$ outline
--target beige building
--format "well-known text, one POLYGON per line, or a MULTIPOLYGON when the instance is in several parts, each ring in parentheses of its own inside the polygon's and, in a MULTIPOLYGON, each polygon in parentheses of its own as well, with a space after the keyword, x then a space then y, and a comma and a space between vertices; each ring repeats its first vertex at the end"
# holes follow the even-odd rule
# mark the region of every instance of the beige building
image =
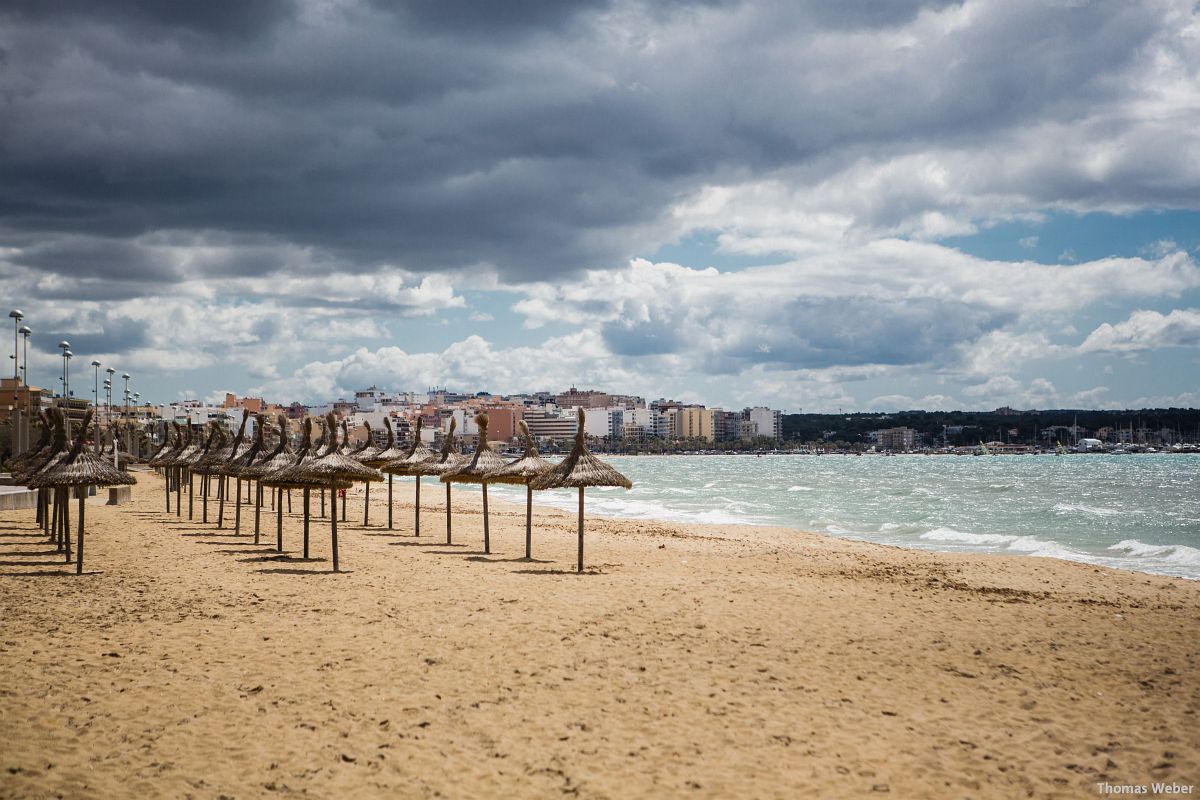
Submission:
POLYGON ((678 409, 675 418, 677 434, 680 438, 698 438, 709 442, 713 442, 713 415, 711 410, 701 407, 688 407, 678 409))

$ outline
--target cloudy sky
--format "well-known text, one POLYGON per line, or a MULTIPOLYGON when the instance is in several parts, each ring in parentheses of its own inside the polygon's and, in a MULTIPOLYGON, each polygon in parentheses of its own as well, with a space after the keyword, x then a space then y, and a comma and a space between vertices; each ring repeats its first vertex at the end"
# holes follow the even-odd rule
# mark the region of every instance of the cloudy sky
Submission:
POLYGON ((75 394, 91 393, 91 359, 134 373, 134 386, 156 401, 230 391, 317 402, 375 383, 387 389, 560 390, 572 384, 735 407, 763 403, 792 410, 1200 405, 1200 10, 1192 0, 968 0, 960 2, 727 2, 370 0, 211 0, 207 2, 8 0, 0 9, 0 283, 32 327, 31 382, 57 387, 59 339, 72 342, 75 394))

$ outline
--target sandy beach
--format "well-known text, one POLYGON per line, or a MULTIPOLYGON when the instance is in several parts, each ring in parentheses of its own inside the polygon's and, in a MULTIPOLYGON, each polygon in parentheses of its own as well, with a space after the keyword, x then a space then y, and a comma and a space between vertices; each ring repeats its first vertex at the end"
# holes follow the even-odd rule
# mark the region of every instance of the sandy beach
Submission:
POLYGON ((444 544, 444 491, 425 482, 421 538, 412 536, 412 481, 396 483, 396 529, 386 530, 385 491, 373 489, 372 527, 362 528, 362 489, 350 493, 349 522, 339 526, 343 574, 330 573, 328 521, 313 521, 311 561, 300 560, 300 518, 285 517, 285 554, 274 552, 274 516, 264 517, 262 544, 254 546, 247 512, 240 537, 214 526, 164 513, 161 477, 141 471, 132 505, 88 504, 87 574, 74 576, 34 528, 32 511, 0 511, 0 795, 7 797, 646 797, 1097 797, 1100 785, 1200 784, 1200 583, 1045 559, 915 552, 773 528, 699 526, 589 518, 586 574, 574 575, 574 516, 536 507, 533 563, 523 561, 524 508, 492 501, 492 555, 482 555, 479 491, 456 488, 454 545, 444 544))

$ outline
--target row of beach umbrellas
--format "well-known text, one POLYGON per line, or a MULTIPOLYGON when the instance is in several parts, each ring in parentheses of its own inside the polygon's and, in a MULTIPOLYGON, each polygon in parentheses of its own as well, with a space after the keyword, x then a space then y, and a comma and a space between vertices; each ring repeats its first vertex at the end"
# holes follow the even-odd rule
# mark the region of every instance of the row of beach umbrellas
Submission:
POLYGON ((68 442, 65 416, 59 408, 52 407, 41 413, 42 435, 37 446, 9 460, 7 466, 15 482, 37 490, 35 522, 41 526, 43 532, 64 556, 65 563, 76 562, 76 574, 82 574, 84 566, 85 536, 85 501, 92 487, 104 487, 136 484, 135 478, 86 445, 94 410, 87 411, 73 444, 68 442), (70 524, 70 501, 73 495, 78 500, 76 541, 73 560, 70 524))
MULTIPOLYGON (((275 447, 266 445, 267 419, 258 414, 252 441, 245 438, 246 416, 231 442, 219 424, 213 423, 204 442, 194 441, 191 428, 174 424, 174 438, 166 437, 160 449, 147 463, 165 472, 166 510, 171 511, 171 493, 174 488, 176 515, 182 515, 182 486, 188 485, 190 518, 195 474, 201 476, 202 520, 206 522, 210 478, 217 478, 218 528, 224 525, 224 501, 229 494, 228 479, 235 481, 235 533, 241 533, 242 482, 256 482, 254 536, 258 544, 265 493, 272 492, 276 515, 277 550, 283 552, 283 503, 293 489, 302 491, 303 555, 309 558, 310 503, 314 491, 321 494, 323 516, 325 493, 329 495, 331 548, 334 572, 340 569, 337 535, 339 493, 358 483, 365 484, 364 526, 369 524, 371 483, 388 479, 388 528, 392 527, 392 482, 395 477, 415 477, 414 535, 420 536, 421 486, 423 476, 437 476, 446 487, 446 544, 453 544, 452 485, 479 484, 482 492, 484 553, 491 553, 488 487, 493 482, 526 486, 525 558, 532 559, 532 497, 535 489, 578 488, 579 500, 577 570, 583 571, 584 488, 600 486, 632 487, 629 480, 586 449, 583 414, 580 409, 575 446, 564 460, 556 465, 542 458, 524 421, 520 425, 526 448, 518 458, 509 462, 493 450, 487 438, 488 416, 481 412, 475 419, 480 432, 474 453, 460 454, 456 445, 456 422, 453 418, 439 453, 421 443, 419 419, 411 446, 398 448, 390 419, 384 419, 388 437, 382 446, 372 446, 370 434, 358 449, 351 449, 345 420, 339 429, 333 413, 326 416, 319 439, 313 442, 313 419, 305 420, 299 448, 292 450, 288 418, 280 414, 275 447)), ((342 520, 347 512, 343 501, 342 520)))

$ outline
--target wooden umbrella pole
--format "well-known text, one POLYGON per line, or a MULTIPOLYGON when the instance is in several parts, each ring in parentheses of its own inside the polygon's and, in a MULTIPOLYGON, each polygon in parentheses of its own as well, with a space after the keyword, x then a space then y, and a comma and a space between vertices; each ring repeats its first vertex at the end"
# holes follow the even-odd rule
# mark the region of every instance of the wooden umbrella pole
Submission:
POLYGON ((282 501, 283 489, 279 487, 278 492, 277 515, 277 552, 283 552, 283 503, 282 501))
MULTIPOLYGON (((289 514, 292 513, 292 508, 291 501, 292 499, 290 487, 287 491, 287 511, 289 514)), ((282 489, 281 491, 281 503, 282 501, 282 489)))
POLYGON ((207 523, 207 504, 209 489, 209 476, 206 474, 202 476, 201 498, 202 496, 202 523, 207 523))
POLYGON ((192 520, 194 516, 194 477, 190 469, 186 469, 189 493, 189 512, 188 519, 192 520))
POLYGON ((165 510, 168 515, 171 510, 171 478, 169 470, 164 470, 164 482, 165 498, 166 505, 165 510))
POLYGON ((370 500, 369 496, 370 490, 370 482, 367 482, 365 488, 364 515, 364 527, 369 526, 369 504, 370 500))
POLYGON ((306 487, 303 491, 303 555, 304 559, 309 559, 309 529, 310 507, 310 490, 306 487))
POLYGON ((321 506, 321 518, 324 518, 326 513, 326 509, 325 490, 322 488, 320 492, 321 506))
POLYGON ((175 508, 177 517, 181 517, 181 504, 182 482, 182 471, 180 468, 176 468, 175 484, 176 498, 175 508))
MULTIPOLYGON (((347 518, 346 518, 348 502, 348 493, 342 496, 341 511, 342 516, 341 521, 345 522, 347 518)), ((348 491, 347 489, 342 491, 348 491)), ((330 490, 333 491, 338 491, 336 490, 330 490)))
POLYGON ((35 524, 44 527, 44 522, 43 505, 45 497, 45 490, 41 488, 37 489, 36 504, 35 524))
POLYGON ((532 503, 532 485, 527 481, 527 501, 526 506, 527 510, 526 529, 526 549, 525 556, 526 560, 531 560, 531 525, 532 503))
POLYGON ((446 544, 452 544, 452 518, 451 495, 451 483, 446 483, 446 531, 447 535, 446 544))
POLYGON ((237 487, 236 491, 235 514, 235 535, 240 535, 240 520, 242 500, 242 482, 240 477, 234 477, 237 487))
POLYGON ((71 488, 67 487, 64 493, 63 501, 62 524, 62 538, 65 554, 65 562, 70 563, 72 559, 71 534, 69 517, 70 515, 69 509, 71 497, 70 496, 71 488))
POLYGON ((83 569, 84 549, 85 500, 86 489, 85 492, 81 493, 78 500, 78 520, 76 558, 77 556, 76 571, 77 574, 82 574, 83 569))
POLYGON ((388 475, 388 528, 389 530, 393 529, 393 509, 392 505, 393 501, 393 480, 394 476, 390 472, 388 475))
POLYGON ((225 498, 227 493, 227 477, 218 474, 218 529, 223 528, 223 518, 225 502, 225 498))
POLYGON ((420 537, 420 500, 421 476, 417 474, 416 479, 415 508, 415 515, 414 524, 416 537, 420 537))
POLYGON ((256 503, 255 501, 254 543, 259 545, 260 531, 260 525, 263 494, 263 488, 260 482, 256 482, 255 491, 256 503))
POLYGON ((583 573, 584 553, 584 487, 580 486, 579 488, 578 547, 578 559, 577 572, 583 573))
POLYGON ((339 569, 337 533, 337 490, 331 486, 330 492, 331 544, 332 549, 333 571, 338 573, 339 569))
MULTIPOLYGON (((59 527, 58 519, 59 517, 59 494, 60 490, 54 489, 52 492, 54 496, 51 502, 51 519, 49 531, 51 540, 58 545, 59 527)), ((60 547, 55 549, 61 549, 60 547)))
POLYGON ((487 483, 482 481, 483 528, 484 538, 484 554, 490 554, 490 538, 489 527, 488 504, 487 483))

